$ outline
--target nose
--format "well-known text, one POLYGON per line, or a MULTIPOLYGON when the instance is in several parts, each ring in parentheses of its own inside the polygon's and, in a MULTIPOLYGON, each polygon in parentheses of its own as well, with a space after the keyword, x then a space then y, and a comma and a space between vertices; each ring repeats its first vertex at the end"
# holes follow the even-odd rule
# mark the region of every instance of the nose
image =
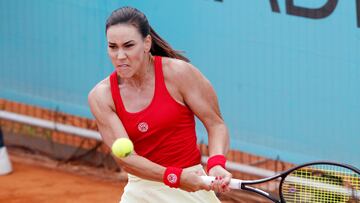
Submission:
POLYGON ((116 56, 117 59, 122 59, 126 58, 126 54, 123 50, 119 49, 116 56))

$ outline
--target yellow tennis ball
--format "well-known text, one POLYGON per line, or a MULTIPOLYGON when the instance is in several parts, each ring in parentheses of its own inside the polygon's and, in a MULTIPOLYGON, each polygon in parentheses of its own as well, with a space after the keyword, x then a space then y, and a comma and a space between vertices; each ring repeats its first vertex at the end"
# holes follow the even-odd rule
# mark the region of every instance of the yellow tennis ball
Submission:
POLYGON ((127 157, 129 155, 133 152, 134 148, 133 144, 131 140, 127 138, 118 138, 112 145, 111 150, 112 148, 112 152, 116 157, 121 158, 127 157))

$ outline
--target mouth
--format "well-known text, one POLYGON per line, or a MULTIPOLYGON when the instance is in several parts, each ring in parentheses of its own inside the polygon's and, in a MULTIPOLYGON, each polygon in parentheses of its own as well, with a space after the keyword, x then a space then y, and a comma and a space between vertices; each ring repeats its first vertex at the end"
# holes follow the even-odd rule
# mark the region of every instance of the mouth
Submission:
POLYGON ((119 68, 126 68, 130 66, 127 64, 121 64, 116 66, 119 68))

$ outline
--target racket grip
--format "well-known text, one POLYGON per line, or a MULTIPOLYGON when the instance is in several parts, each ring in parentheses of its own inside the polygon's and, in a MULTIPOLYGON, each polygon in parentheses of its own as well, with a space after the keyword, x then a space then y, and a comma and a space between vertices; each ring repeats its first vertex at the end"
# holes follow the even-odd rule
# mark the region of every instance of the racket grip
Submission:
MULTIPOLYGON (((241 187, 242 181, 238 179, 231 179, 229 186, 232 189, 241 189, 241 187)), ((210 185, 215 179, 215 177, 209 176, 200 176, 204 182, 205 184, 210 185)))

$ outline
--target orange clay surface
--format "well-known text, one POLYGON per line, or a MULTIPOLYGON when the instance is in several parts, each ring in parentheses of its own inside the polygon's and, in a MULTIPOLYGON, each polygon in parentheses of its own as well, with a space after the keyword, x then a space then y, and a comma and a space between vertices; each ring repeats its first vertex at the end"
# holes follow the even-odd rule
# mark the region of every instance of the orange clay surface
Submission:
POLYGON ((50 169, 42 166, 38 166, 31 164, 12 161, 12 165, 14 170, 10 175, 0 176, 0 203, 49 203, 70 203, 74 202, 79 203, 114 203, 119 202, 125 183, 123 182, 115 182, 105 181, 91 177, 74 174, 68 172, 55 169, 50 169))
MULTIPOLYGON (((110 171, 97 168, 60 163, 44 157, 20 152, 15 150, 11 150, 10 154, 12 165, 14 170, 11 174, 0 176, 0 203, 118 203, 123 192, 127 177, 126 173, 110 171)), ((265 199, 240 191, 233 191, 226 195, 221 196, 222 203, 263 203, 265 199)))

